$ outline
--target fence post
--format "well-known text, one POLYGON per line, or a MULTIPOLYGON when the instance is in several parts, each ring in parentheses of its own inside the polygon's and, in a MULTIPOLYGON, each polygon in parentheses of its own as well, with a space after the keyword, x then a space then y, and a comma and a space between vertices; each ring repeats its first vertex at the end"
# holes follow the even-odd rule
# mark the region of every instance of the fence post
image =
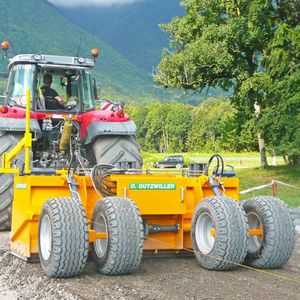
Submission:
POLYGON ((278 191, 277 188, 277 183, 274 181, 272 181, 272 194, 275 198, 276 196, 278 191))

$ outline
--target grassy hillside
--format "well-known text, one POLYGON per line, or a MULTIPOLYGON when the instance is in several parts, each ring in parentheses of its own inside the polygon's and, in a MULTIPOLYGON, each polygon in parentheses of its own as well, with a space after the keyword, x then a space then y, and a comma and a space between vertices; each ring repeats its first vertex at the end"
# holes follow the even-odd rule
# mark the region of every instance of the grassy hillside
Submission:
POLYGON ((59 8, 70 20, 99 37, 125 56, 129 61, 145 71, 145 73, 150 73, 153 67, 155 67, 160 61, 161 50, 168 45, 168 35, 161 31, 158 24, 168 22, 173 18, 184 14, 185 10, 180 7, 180 0, 148 0, 135 2, 127 5, 120 5, 92 7, 87 6, 83 7, 68 8, 62 7, 59 8))
MULTIPOLYGON (((96 69, 97 76, 100 80, 104 96, 113 97, 129 100, 143 101, 146 99, 159 98, 160 94, 144 76, 141 71, 127 60, 119 53, 100 39, 75 25, 63 16, 55 7, 45 0, 28 0, 20 2, 19 0, 0 0, 0 40, 9 40, 13 46, 11 53, 13 55, 21 53, 41 53, 65 55, 76 55, 81 37, 82 43, 80 54, 82 56, 89 56, 89 50, 95 47, 101 49, 101 55, 98 61, 96 69)), ((6 63, 0 58, 0 71, 5 68, 6 63)))

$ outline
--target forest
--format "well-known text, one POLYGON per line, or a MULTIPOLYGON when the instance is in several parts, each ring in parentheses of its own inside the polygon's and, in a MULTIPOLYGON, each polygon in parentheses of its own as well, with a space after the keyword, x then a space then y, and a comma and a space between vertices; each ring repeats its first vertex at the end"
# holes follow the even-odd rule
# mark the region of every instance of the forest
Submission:
POLYGON ((238 115, 237 111, 230 102, 230 100, 225 98, 211 98, 206 100, 197 106, 193 106, 179 103, 153 103, 147 106, 138 106, 130 105, 126 106, 126 112, 130 114, 137 126, 137 138, 143 150, 151 152, 191 152, 232 151, 238 152, 256 150, 257 144, 256 142, 255 131, 248 128, 243 124, 236 126, 238 122, 238 115))
MULTIPOLYGON (((162 51, 162 59, 157 68, 154 79, 157 84, 166 88, 180 88, 190 91, 199 92, 209 87, 221 88, 225 91, 233 91, 230 99, 233 111, 228 111, 224 101, 214 113, 213 105, 208 111, 205 104, 191 110, 187 107, 182 113, 174 112, 174 126, 168 126, 172 113, 160 113, 165 123, 162 135, 166 147, 189 147, 194 151, 202 142, 204 147, 220 147, 224 149, 246 150, 253 147, 253 137, 256 136, 262 167, 267 166, 266 151, 283 156, 289 164, 300 164, 300 1, 274 1, 256 0, 250 1, 186 0, 182 4, 186 10, 186 16, 174 18, 170 23, 160 26, 170 37, 170 48, 162 51), (187 134, 179 133, 178 127, 183 131, 186 126, 190 128, 187 134), (184 125, 178 118, 188 120, 184 125), (211 115, 215 117, 214 121, 210 120, 211 115), (222 116, 217 118, 219 112, 222 116)), ((146 135, 145 143, 152 139, 157 143, 157 139, 146 135)), ((148 147, 153 147, 153 141, 148 147)))

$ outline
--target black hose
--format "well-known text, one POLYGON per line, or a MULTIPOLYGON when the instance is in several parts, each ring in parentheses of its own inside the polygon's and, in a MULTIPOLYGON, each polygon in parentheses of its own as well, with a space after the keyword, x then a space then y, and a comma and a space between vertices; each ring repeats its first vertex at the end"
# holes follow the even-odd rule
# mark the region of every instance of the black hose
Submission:
POLYGON ((214 154, 209 160, 205 172, 207 174, 209 168, 213 160, 216 159, 217 161, 217 165, 215 170, 214 171, 214 175, 221 177, 223 177, 222 176, 224 172, 224 161, 221 155, 217 154, 214 154), (219 170, 220 168, 220 164, 221 166, 221 170, 219 170))
POLYGON ((223 176, 224 170, 224 161, 221 155, 217 154, 215 154, 209 159, 208 164, 206 170, 206 175, 208 175, 208 169, 214 159, 218 160, 217 161, 217 165, 213 172, 213 174, 209 176, 208 181, 209 179, 209 183, 213 191, 216 196, 221 196, 223 195, 220 189, 220 184, 217 183, 215 179, 216 176, 220 178, 221 177, 223 176), (221 166, 221 171, 220 169, 221 166))
POLYGON ((93 181, 95 188, 99 190, 102 196, 107 197, 116 195, 116 183, 110 180, 110 175, 112 174, 111 170, 115 167, 111 165, 99 164, 94 167, 92 171, 91 177, 93 181))

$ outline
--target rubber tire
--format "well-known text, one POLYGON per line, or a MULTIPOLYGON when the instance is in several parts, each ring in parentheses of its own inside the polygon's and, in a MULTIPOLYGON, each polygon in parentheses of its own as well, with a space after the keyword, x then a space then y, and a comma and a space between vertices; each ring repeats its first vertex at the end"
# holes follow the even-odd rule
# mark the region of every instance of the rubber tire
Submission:
POLYGON ((122 275, 131 273, 139 267, 143 253, 144 236, 143 223, 139 210, 135 203, 131 199, 124 197, 109 197, 99 200, 97 203, 94 210, 92 220, 92 228, 94 228, 94 224, 97 214, 101 213, 104 217, 106 221, 108 234, 108 242, 107 251, 101 259, 97 254, 93 242, 92 249, 92 255, 97 271, 103 274, 110 275, 122 275))
POLYGON ((277 198, 269 196, 257 196, 259 197, 252 198, 243 202, 243 207, 246 213, 253 212, 257 214, 261 221, 263 229, 263 239, 260 248, 254 253, 248 253, 245 260, 245 263, 250 266, 258 268, 267 268, 269 269, 278 268, 287 263, 291 256, 295 245, 295 229, 292 215, 288 207, 284 202, 277 198))
POLYGON ((86 213, 81 203, 74 199, 60 197, 58 198, 52 198, 46 201, 43 206, 40 217, 39 228, 39 238, 40 236, 40 225, 43 215, 47 214, 49 216, 52 232, 52 241, 51 252, 48 260, 44 260, 41 254, 41 247, 39 241, 39 255, 41 264, 44 272, 47 276, 63 278, 76 276, 82 273, 87 262, 89 241, 88 224, 86 213))
MULTIPOLYGON (((10 230, 11 226, 11 222, 12 204, 14 192, 14 175, 10 174, 0 174, 0 231, 5 230, 10 230)), ((15 133, 11 132, 0 131, 0 168, 2 164, 2 153, 9 151, 22 139, 23 135, 22 133, 16 132, 15 133)), ((23 159, 24 159, 24 152, 17 157, 23 159)))
POLYGON ((228 270, 237 268, 244 260, 247 252, 248 227, 246 215, 239 203, 232 199, 224 196, 211 196, 213 197, 208 197, 199 202, 194 212, 192 219, 191 236, 196 258, 200 265, 204 268, 210 270, 228 270), (207 255, 201 252, 198 247, 195 235, 195 228, 198 217, 203 211, 209 214, 214 224, 215 232, 215 242, 213 248, 207 255))
POLYGON ((106 136, 101 136, 96 139, 93 145, 93 151, 97 164, 109 164, 114 166, 119 167, 119 162, 127 161, 136 163, 136 169, 142 169, 143 161, 140 154, 140 148, 135 137, 136 136, 125 136, 121 135, 117 136, 110 135, 106 136))

